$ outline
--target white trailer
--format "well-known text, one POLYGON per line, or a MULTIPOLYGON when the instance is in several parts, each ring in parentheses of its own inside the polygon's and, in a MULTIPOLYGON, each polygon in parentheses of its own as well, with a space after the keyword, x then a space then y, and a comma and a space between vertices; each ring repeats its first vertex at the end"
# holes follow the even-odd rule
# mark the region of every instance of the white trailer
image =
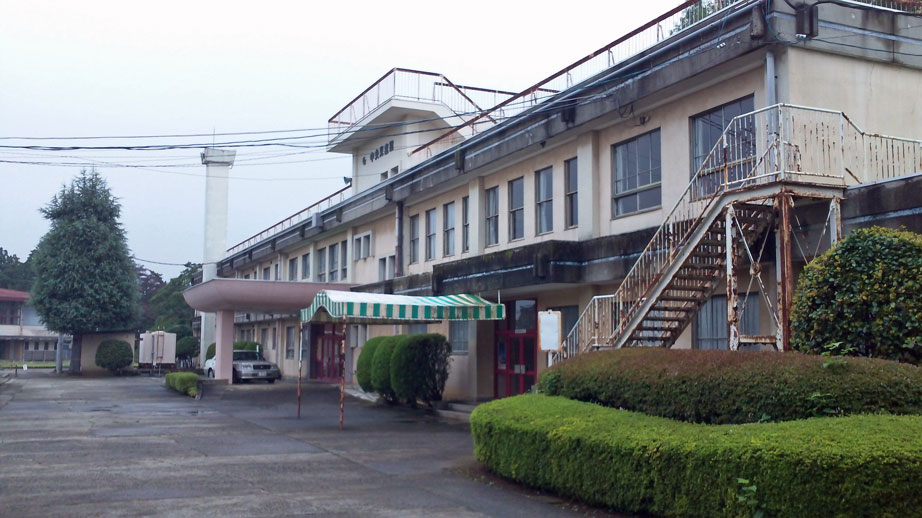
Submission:
POLYGON ((176 334, 162 331, 148 331, 142 334, 138 359, 139 368, 174 368, 176 363, 176 334))

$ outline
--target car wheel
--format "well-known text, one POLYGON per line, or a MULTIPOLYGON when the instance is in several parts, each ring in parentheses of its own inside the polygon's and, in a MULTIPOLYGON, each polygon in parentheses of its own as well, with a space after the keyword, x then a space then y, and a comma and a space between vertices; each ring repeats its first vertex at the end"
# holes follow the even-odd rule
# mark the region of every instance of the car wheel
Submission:
POLYGON ((238 375, 236 370, 233 370, 232 375, 233 383, 240 383, 241 380, 240 379, 238 375))
POLYGON ((209 369, 207 373, 207 377, 213 379, 215 376, 214 370, 213 369, 209 369))

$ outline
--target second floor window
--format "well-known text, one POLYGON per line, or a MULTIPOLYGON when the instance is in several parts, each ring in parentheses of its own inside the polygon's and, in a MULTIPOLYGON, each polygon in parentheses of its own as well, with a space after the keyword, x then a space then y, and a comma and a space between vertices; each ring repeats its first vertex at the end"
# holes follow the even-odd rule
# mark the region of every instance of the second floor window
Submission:
POLYGON ((409 241, 409 263, 415 263, 419 261, 419 214, 411 216, 409 220, 410 224, 410 228, 409 232, 410 236, 409 241))
POLYGON ((298 279, 298 261, 297 257, 295 257, 288 260, 288 281, 294 281, 298 279))
POLYGON ((348 275, 348 241, 345 240, 340 243, 341 256, 340 267, 341 265, 340 279, 344 281, 347 279, 348 275))
POLYGON ((339 248, 338 244, 332 244, 328 246, 329 255, 329 259, 328 263, 329 265, 328 278, 330 282, 334 282, 338 280, 338 270, 339 248))
POLYGON ((302 255, 301 262, 302 262, 301 275, 302 279, 308 279, 310 276, 310 268, 311 264, 310 259, 311 253, 307 253, 302 255))
POLYGON ((262 279, 265 280, 271 280, 271 271, 270 267, 265 267, 263 270, 262 275, 262 279))
POLYGON ((661 206, 661 179, 660 130, 658 129, 613 146, 612 151, 613 174, 612 218, 661 206))
POLYGON ((443 205, 443 256, 450 256, 454 254, 455 250, 455 202, 451 202, 443 205))
POLYGON ((435 258, 436 252, 436 209, 431 209, 425 212, 426 232, 426 261, 431 260, 435 258))
POLYGON ((535 172, 536 182, 536 233, 541 234, 553 231, 553 169, 549 167, 535 172))
POLYGON ((485 238, 487 246, 499 243, 498 234, 498 218, 499 214, 498 199, 498 186, 485 190, 485 238))
POLYGON ((509 224, 508 228, 510 241, 522 238, 524 237, 524 178, 521 177, 508 182, 509 198, 509 224))
POLYGON ((466 252, 470 249, 469 230, 469 196, 462 197, 462 252, 466 252))
POLYGON ((322 248, 316 251, 317 262, 316 267, 316 278, 317 282, 326 282, 326 248, 322 248))
POLYGON ((578 165, 577 158, 572 158, 564 162, 565 173, 564 178, 565 204, 565 227, 570 228, 578 226, 578 178, 577 174, 578 170, 578 165))
POLYGON ((708 194, 716 191, 721 184, 741 180, 749 174, 756 156, 755 141, 755 123, 754 116, 743 117, 730 126, 735 117, 754 111, 754 96, 747 96, 691 117, 692 136, 691 141, 692 158, 691 173, 692 177, 702 168, 697 186, 698 195, 708 194), (726 130, 727 136, 727 146, 708 160, 708 156, 726 130))

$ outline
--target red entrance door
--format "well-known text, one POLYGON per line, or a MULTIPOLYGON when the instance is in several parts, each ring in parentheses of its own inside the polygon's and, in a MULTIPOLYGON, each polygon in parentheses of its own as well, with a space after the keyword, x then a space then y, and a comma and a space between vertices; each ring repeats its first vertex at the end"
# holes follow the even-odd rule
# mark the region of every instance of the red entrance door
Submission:
POLYGON ((537 347, 536 332, 530 331, 517 333, 510 331, 498 331, 496 337, 495 379, 494 395, 498 398, 521 394, 529 391, 536 381, 536 367, 537 347))
POLYGON ((335 326, 331 325, 315 326, 311 335, 315 337, 311 355, 310 374, 311 379, 330 380, 339 380, 341 376, 341 350, 342 334, 335 334, 335 326))

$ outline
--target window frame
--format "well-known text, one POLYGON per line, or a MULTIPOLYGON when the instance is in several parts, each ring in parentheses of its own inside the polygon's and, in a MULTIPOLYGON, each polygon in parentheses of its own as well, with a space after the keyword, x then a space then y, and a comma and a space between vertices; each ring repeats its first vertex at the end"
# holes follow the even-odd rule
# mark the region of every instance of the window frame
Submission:
POLYGON ((372 247, 371 245, 372 231, 367 231, 353 236, 353 261, 357 261, 373 257, 371 251, 372 247))
POLYGON ((565 229, 575 228, 579 226, 578 199, 579 186, 578 175, 578 158, 574 157, 564 161, 564 223, 565 229), (570 190, 572 178, 573 190, 570 190))
POLYGON ((449 343, 451 348, 450 355, 469 355, 471 321, 449 321, 449 343), (462 333, 463 337, 456 336, 462 333), (463 342, 463 346, 459 345, 463 342), (463 333, 461 331, 463 328, 463 333))
POLYGON ((662 208, 662 137, 661 128, 654 129, 634 136, 611 145, 611 220, 662 208), (625 149, 627 154, 634 150, 634 156, 630 158, 636 167, 632 174, 625 174, 619 179, 619 166, 618 153, 619 149, 625 149), (641 171, 638 159, 641 155, 638 147, 643 138, 650 142, 649 157, 649 168, 641 171), (641 194, 659 189, 659 199, 657 204, 648 206, 640 207, 641 194), (636 196, 636 209, 619 213, 618 201, 636 196), (619 190, 619 181, 627 182, 633 176, 635 180, 635 187, 619 190), (647 175, 650 181, 640 186, 640 179, 643 174, 647 175), (653 150, 654 135, 657 149, 653 150), (658 165, 653 167, 654 157, 658 165), (658 179, 654 181, 654 171, 658 179))
POLYGON ((425 239, 425 260, 430 261, 436 258, 437 215, 435 207, 426 211, 425 212, 425 239))
POLYGON ((525 218, 524 209, 525 205, 524 192, 524 176, 507 181, 508 201, 508 242, 524 239, 525 235, 525 218), (516 206, 514 205, 516 194, 516 190, 520 190, 520 205, 516 206), (521 235, 515 233, 520 229, 521 235))
POLYGON ((285 359, 294 359, 295 326, 287 326, 285 331, 286 335, 285 354, 285 359))
POLYGON ((328 266, 327 275, 329 282, 334 282, 338 281, 339 265, 338 266, 339 256, 339 243, 333 243, 327 246, 328 253, 327 268, 328 266))
POLYGON ((410 236, 409 245, 409 264, 414 264, 419 262, 419 214, 416 214, 409 217, 409 230, 410 236))
POLYGON ((340 279, 345 282, 348 277, 348 266, 349 262, 348 245, 349 242, 348 239, 340 242, 341 251, 340 264, 341 271, 340 272, 340 279))
POLYGON ((456 210, 454 201, 450 201, 450 202, 443 204, 443 223, 442 227, 443 231, 443 257, 449 257, 454 255, 455 251, 455 216, 456 210))
POLYGON ((296 256, 292 258, 289 258, 288 263, 288 277, 287 275, 289 281, 298 281, 298 257, 296 256))
POLYGON ((469 196, 464 196, 461 201, 462 211, 462 253, 470 251, 470 239, 469 224, 470 220, 469 207, 469 196))
POLYGON ((301 256, 301 279, 309 279, 311 270, 311 253, 307 252, 301 256))
POLYGON ((499 229, 498 225, 499 215, 499 197, 498 192, 499 186, 495 186, 485 190, 484 194, 485 234, 485 246, 493 246, 499 244, 499 229), (492 208, 493 212, 491 214, 491 198, 492 200, 492 208))
POLYGON ((316 254, 316 280, 321 283, 326 282, 326 261, 327 251, 326 247, 317 249, 316 254))
POLYGON ((553 166, 549 166, 535 171, 535 231, 537 235, 552 233, 554 229, 553 217, 553 166), (548 228, 542 228, 542 213, 545 209, 549 212, 548 219, 548 228), (543 181, 549 182, 549 188, 545 198, 541 198, 543 181))

